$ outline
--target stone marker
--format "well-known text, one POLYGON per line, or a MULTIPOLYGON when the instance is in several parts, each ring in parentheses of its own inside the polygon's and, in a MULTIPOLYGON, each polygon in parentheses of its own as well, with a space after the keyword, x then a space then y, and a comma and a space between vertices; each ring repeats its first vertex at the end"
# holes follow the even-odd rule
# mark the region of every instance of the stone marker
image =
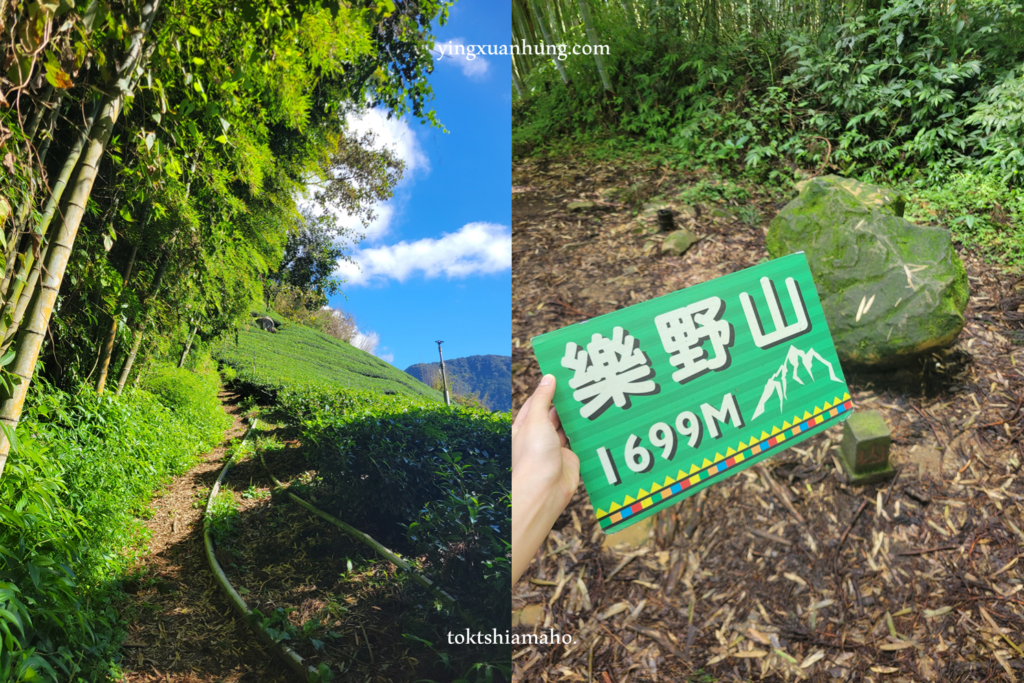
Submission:
POLYGON ((844 424, 844 432, 841 447, 843 468, 852 485, 863 485, 877 482, 892 477, 895 472, 889 463, 889 453, 891 441, 891 433, 880 413, 872 410, 854 412, 844 424))

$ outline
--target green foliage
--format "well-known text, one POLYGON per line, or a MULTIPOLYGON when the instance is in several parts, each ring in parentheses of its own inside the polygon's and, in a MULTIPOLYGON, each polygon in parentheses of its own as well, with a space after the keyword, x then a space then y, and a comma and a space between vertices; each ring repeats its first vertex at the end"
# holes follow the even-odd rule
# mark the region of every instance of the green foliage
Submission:
MULTIPOLYGON (((582 143, 612 140, 619 152, 633 144, 649 156, 681 168, 711 167, 785 188, 805 173, 837 172, 845 176, 906 185, 934 208, 962 242, 982 247, 990 258, 1019 266, 1017 229, 991 213, 1015 216, 1016 192, 1024 167, 1024 80, 1018 59, 1024 47, 1024 6, 1013 0, 971 1, 949 6, 924 0, 891 0, 870 11, 861 3, 724 2, 680 0, 656 4, 634 0, 623 3, 593 3, 600 40, 611 48, 606 59, 615 95, 605 95, 592 58, 572 55, 563 63, 573 82, 568 89, 546 59, 517 61, 526 92, 513 106, 514 153, 572 152, 582 143), (984 185, 962 200, 955 197, 967 178, 985 177, 984 185)), ((557 30, 555 17, 576 11, 561 0, 546 0, 548 22, 557 30)), ((582 37, 573 28, 560 37, 565 43, 582 37)), ((513 25, 525 37, 531 22, 513 25)), ((740 217, 750 224, 757 219, 752 213, 740 217)))
POLYGON ((231 423, 230 417, 225 414, 218 397, 220 387, 218 374, 213 369, 195 370, 175 367, 169 364, 159 364, 145 378, 144 387, 158 398, 166 407, 192 420, 197 433, 202 434, 209 443, 216 443, 231 423))
POLYGON ((342 341, 305 326, 292 323, 272 334, 255 328, 238 332, 238 346, 232 338, 227 338, 214 349, 214 356, 224 364, 233 367, 237 374, 236 384, 242 384, 252 391, 271 398, 284 388, 291 391, 310 386, 323 386, 327 391, 331 388, 394 394, 437 401, 442 400, 440 394, 383 361, 342 341))
POLYGON ((955 239, 966 246, 979 250, 986 258, 1015 270, 1024 269, 1024 192, 1016 188, 1008 188, 999 174, 968 171, 951 175, 946 182, 934 185, 923 183, 904 189, 909 199, 905 212, 906 218, 921 224, 936 223, 950 227, 955 239))
POLYGON ((218 545, 227 544, 239 520, 239 505, 232 491, 223 487, 214 498, 208 514, 204 518, 204 523, 218 545))
MULTIPOLYGON (((121 640, 120 622, 114 607, 116 579, 144 548, 144 529, 138 521, 155 489, 171 475, 183 472, 221 436, 196 428, 196 418, 187 408, 180 412, 168 408, 149 391, 130 391, 122 396, 98 396, 87 387, 72 395, 40 384, 19 427, 15 446, 5 469, 0 495, 0 602, 0 636, 3 640, 0 668, 0 680, 91 680, 103 680, 114 674, 121 640)), ((198 390, 211 392, 208 384, 198 390)))
POLYGON ((484 623, 499 623, 509 608, 510 474, 510 416, 484 410, 411 401, 403 397, 338 394, 297 392, 279 396, 282 411, 299 419, 305 442, 318 446, 317 462, 319 474, 315 496, 330 509, 345 509, 346 521, 410 556, 423 557, 440 578, 443 587, 456 593, 462 605, 484 623))

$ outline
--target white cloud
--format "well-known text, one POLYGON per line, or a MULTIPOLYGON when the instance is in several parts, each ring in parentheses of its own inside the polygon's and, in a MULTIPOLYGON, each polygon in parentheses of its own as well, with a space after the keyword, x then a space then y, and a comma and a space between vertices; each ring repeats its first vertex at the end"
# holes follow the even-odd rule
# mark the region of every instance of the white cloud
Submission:
POLYGON ((350 130, 360 135, 371 131, 375 136, 375 149, 390 148, 406 163, 405 180, 418 171, 430 172, 430 162, 423 150, 415 133, 406 120, 393 117, 389 119, 386 112, 379 109, 368 109, 358 116, 349 116, 347 122, 350 130))
MULTIPOLYGON (((418 175, 429 173, 431 169, 430 160, 424 151, 414 130, 405 120, 396 118, 388 119, 386 112, 376 109, 367 109, 357 116, 349 116, 347 122, 350 130, 358 136, 370 131, 375 134, 374 149, 390 149, 406 163, 403 175, 396 188, 394 197, 386 203, 375 203, 372 208, 376 216, 365 229, 366 239, 371 242, 377 241, 387 235, 396 216, 400 212, 408 198, 408 187, 418 175)), ((357 218, 340 211, 335 211, 341 225, 361 231, 365 230, 357 218)))
POLYGON ((472 80, 484 80, 489 73, 490 64, 478 51, 478 45, 466 45, 463 38, 456 38, 442 43, 435 43, 433 51, 436 61, 442 64, 447 64, 460 68, 464 75, 472 80))
POLYGON ((503 271, 511 268, 511 232, 507 226, 483 222, 473 222, 465 225, 455 233, 447 233, 438 239, 426 238, 411 242, 402 241, 396 244, 357 250, 353 255, 355 263, 340 263, 337 274, 347 279, 349 286, 376 284, 392 279, 402 282, 417 274, 429 279, 444 275, 451 279, 503 271))
POLYGON ((379 347, 380 339, 379 334, 371 330, 361 331, 357 325, 355 334, 350 341, 351 345, 375 356, 388 363, 393 363, 394 359, 394 355, 388 347, 379 347))

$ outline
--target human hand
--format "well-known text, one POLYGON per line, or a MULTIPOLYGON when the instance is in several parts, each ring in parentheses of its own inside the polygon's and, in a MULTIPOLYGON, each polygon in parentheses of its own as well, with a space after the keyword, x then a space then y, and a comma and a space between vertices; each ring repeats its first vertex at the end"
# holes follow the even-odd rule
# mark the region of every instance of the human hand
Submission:
POLYGON ((516 583, 559 516, 568 504, 579 483, 579 458, 571 451, 556 411, 551 404, 555 389, 555 377, 546 374, 534 393, 524 404, 512 425, 512 585, 516 583))

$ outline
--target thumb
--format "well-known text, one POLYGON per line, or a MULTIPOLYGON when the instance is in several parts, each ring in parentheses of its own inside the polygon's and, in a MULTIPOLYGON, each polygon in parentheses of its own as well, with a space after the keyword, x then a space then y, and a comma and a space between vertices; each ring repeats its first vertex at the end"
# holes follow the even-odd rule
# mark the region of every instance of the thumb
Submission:
POLYGON ((533 421, 548 420, 548 416, 555 391, 556 383, 556 379, 552 374, 544 375, 533 395, 529 412, 527 419, 533 421))

